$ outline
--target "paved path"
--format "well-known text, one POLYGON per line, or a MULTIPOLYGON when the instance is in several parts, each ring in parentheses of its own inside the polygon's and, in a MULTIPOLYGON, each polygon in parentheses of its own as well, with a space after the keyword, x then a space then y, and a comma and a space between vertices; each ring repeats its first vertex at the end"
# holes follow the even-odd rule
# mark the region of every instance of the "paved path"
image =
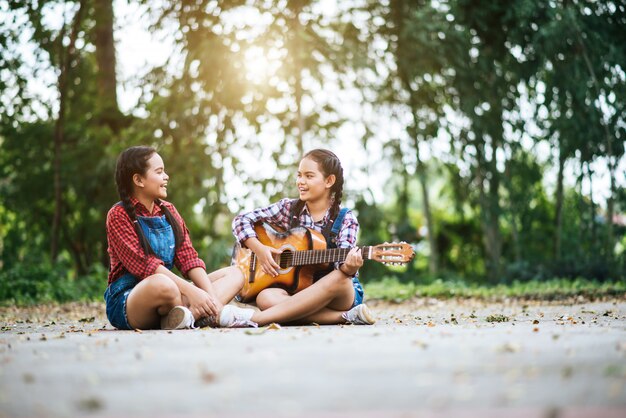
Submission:
POLYGON ((87 310, 68 307, 25 312, 18 310, 1 310, 2 330, 0 337, 0 417, 64 417, 87 416, 107 417, 234 416, 277 417, 302 416, 310 417, 443 416, 626 417, 626 301, 565 305, 526 303, 439 302, 422 300, 400 305, 374 305, 379 321, 375 326, 319 326, 221 330, 207 330, 126 332, 111 330, 98 305, 87 310), (488 315, 505 315, 509 322, 486 322, 488 315), (95 317, 80 317, 95 311, 95 317))

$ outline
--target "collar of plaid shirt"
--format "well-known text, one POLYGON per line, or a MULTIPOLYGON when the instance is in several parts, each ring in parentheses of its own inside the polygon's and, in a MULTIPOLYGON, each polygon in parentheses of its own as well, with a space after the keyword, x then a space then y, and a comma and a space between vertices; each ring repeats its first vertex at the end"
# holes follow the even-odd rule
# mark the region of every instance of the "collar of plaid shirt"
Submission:
POLYGON ((150 213, 148 209, 137 199, 133 196, 131 196, 130 199, 131 204, 136 208, 136 214, 139 216, 159 216, 163 213, 160 205, 156 204, 153 207, 152 213, 150 213))
POLYGON ((315 221, 312 216, 305 202, 302 209, 298 215, 298 217, 300 217, 304 214, 310 218, 312 224, 325 225, 326 222, 328 222, 330 215, 330 207, 327 209, 324 215, 320 221, 315 221))

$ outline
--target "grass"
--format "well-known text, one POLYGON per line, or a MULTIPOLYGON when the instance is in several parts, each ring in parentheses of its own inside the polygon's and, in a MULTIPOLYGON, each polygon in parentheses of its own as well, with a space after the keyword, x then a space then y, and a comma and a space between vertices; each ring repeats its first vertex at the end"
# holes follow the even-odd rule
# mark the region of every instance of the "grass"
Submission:
POLYGON ((554 279, 543 281, 536 280, 523 282, 516 281, 511 284, 491 285, 483 285, 471 284, 461 281, 446 281, 438 279, 429 284, 401 283, 395 278, 386 277, 379 281, 365 284, 365 290, 367 298, 396 302, 400 302, 417 297, 428 297, 442 299, 456 298, 497 299, 512 298, 546 300, 559 300, 581 296, 588 299, 595 299, 605 297, 622 297, 626 295, 626 282, 622 281, 606 282, 600 282, 584 279, 554 279))
MULTIPOLYGON (((446 280, 438 279, 425 284, 416 279, 417 283, 403 283, 392 277, 385 277, 381 280, 364 284, 367 298, 395 302, 400 302, 420 297, 441 299, 458 298, 470 298, 488 300, 498 300, 508 298, 539 300, 562 300, 574 297, 583 297, 587 299, 596 299, 606 297, 616 297, 623 298, 626 294, 626 281, 598 282, 586 279, 556 279, 541 281, 515 281, 511 284, 491 285, 472 284, 462 280, 446 280)), ((0 270, 0 306, 25 306, 46 303, 61 303, 77 301, 102 301, 102 295, 106 286, 106 272, 102 268, 96 269, 85 276, 73 279, 68 272, 45 265, 24 264, 5 271, 0 270)))

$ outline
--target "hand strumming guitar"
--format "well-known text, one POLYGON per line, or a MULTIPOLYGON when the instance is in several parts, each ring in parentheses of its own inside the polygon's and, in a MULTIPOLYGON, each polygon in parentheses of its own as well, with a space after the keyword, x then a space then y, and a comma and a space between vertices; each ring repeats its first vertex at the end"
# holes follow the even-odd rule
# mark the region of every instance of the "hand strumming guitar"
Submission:
POLYGON ((277 278, 278 274, 277 270, 281 268, 276 262, 273 256, 275 254, 281 254, 282 250, 277 249, 263 244, 256 238, 249 238, 243 244, 255 253, 257 259, 257 263, 265 273, 277 278))

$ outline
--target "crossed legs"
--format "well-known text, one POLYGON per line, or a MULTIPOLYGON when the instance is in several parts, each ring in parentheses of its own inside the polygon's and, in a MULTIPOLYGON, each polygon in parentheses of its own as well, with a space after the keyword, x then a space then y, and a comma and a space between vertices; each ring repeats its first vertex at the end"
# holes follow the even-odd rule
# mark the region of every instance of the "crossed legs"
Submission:
MULTIPOLYGON (((181 293, 174 280, 163 274, 155 274, 140 281, 131 291, 127 300, 126 311, 129 324, 134 328, 141 329, 152 329, 160 327, 160 319, 174 307, 179 305, 188 306, 186 299, 181 293)), ((243 283, 243 275, 237 267, 229 266, 208 274, 208 277, 211 281, 218 300, 223 304, 227 304, 240 290, 243 283)))
POLYGON ((335 270, 325 276, 309 287, 290 297, 284 289, 269 288, 260 292, 256 299, 257 305, 262 311, 255 312, 251 319, 262 326, 272 322, 285 323, 300 323, 337 324, 346 322, 342 317, 342 313, 350 309, 353 303, 355 294, 352 281, 341 273, 335 270))

